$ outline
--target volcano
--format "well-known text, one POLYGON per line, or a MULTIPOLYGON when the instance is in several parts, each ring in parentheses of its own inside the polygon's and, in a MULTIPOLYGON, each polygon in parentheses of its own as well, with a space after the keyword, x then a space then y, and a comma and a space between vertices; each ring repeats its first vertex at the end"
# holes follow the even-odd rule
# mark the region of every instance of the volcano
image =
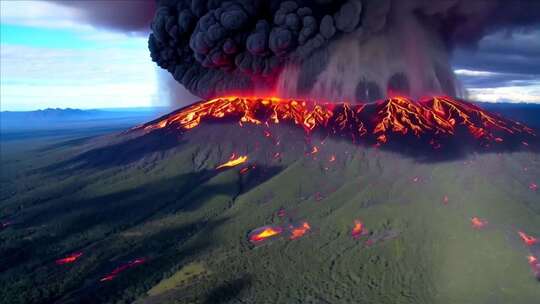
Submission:
POLYGON ((355 142, 380 145, 386 144, 391 140, 428 144, 437 149, 460 142, 470 142, 475 140, 477 145, 487 147, 494 145, 508 147, 522 144, 527 145, 529 140, 535 137, 533 130, 521 124, 490 113, 473 104, 446 97, 435 97, 417 101, 402 97, 395 97, 372 104, 320 103, 307 100, 288 100, 277 98, 259 98, 225 97, 197 103, 134 129, 134 131, 148 131, 163 129, 185 131, 197 127, 203 122, 227 121, 238 122, 240 126, 250 124, 267 126, 280 123, 296 125, 304 129, 306 133, 320 132, 330 135, 338 135, 349 138, 355 142))
POLYGON ((10 241, 2 245, 2 294, 25 303, 87 303, 124 301, 142 303, 441 303, 534 303, 539 297, 538 267, 540 226, 539 191, 530 185, 540 183, 540 162, 537 131, 466 102, 441 96, 418 101, 397 97, 371 104, 321 103, 304 100, 228 97, 199 102, 123 132, 46 146, 39 150, 39 164, 22 168, 12 180, 21 186, 3 200, 1 212, 13 223, 0 230, 2 238, 10 241), (34 297, 22 290, 36 290, 34 297), (33 272, 32 280, 27 280, 27 271, 33 272), (40 186, 27 187, 31 181, 40 186))

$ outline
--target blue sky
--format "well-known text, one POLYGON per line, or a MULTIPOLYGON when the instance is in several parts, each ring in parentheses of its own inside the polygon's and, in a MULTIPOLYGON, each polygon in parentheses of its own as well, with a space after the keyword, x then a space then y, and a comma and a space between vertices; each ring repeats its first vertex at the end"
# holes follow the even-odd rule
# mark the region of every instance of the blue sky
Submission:
MULTIPOLYGON (((132 35, 95 28, 81 21, 80 13, 73 8, 42 1, 0 0, 0 9, 0 110, 31 110, 52 107, 92 108, 157 106, 166 105, 168 92, 161 84, 164 77, 171 77, 164 71, 158 77, 158 70, 149 57, 146 34, 132 35)), ((479 48, 473 51, 457 51, 453 62, 456 73, 467 90, 471 99, 493 102, 503 101, 514 102, 540 102, 540 82, 538 65, 534 60, 534 54, 540 55, 540 30, 515 34, 510 41, 498 33, 486 37, 480 41, 479 48)))
POLYGON ((0 44, 0 106, 1 110, 30 110, 51 107, 101 108, 112 107, 134 107, 164 105, 166 101, 160 93, 155 65, 150 59, 147 50, 147 38, 143 35, 128 35, 94 28, 79 22, 77 12, 73 9, 45 2, 31 1, 5 1, 1 0, 0 44))

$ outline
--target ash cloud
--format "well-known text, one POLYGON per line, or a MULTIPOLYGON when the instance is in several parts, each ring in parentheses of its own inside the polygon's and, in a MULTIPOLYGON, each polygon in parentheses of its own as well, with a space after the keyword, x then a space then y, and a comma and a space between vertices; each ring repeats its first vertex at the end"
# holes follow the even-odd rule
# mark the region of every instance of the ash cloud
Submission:
POLYGON ((414 0, 410 1, 388 0, 341 0, 291 1, 233 0, 229 1, 201 0, 158 0, 149 43, 152 59, 195 95, 205 98, 238 92, 248 93, 271 93, 289 97, 298 96, 332 100, 341 99, 369 101, 384 97, 389 91, 402 91, 413 96, 438 93, 457 95, 459 91, 449 61, 452 50, 457 47, 473 47, 481 38, 497 29, 531 25, 539 20, 540 5, 539 1, 455 0, 414 0))

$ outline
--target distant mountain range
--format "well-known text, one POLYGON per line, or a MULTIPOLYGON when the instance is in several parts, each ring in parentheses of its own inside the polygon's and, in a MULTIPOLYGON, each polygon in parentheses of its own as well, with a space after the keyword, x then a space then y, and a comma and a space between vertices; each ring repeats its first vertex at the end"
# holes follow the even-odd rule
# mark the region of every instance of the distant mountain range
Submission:
POLYGON ((540 128, 540 104, 533 104, 521 103, 517 104, 513 103, 476 103, 481 107, 491 112, 497 113, 507 118, 525 123, 531 127, 540 128))
POLYGON ((120 122, 133 123, 141 123, 159 116, 167 112, 168 108, 137 108, 115 109, 91 109, 87 110, 67 108, 66 109, 54 108, 48 108, 43 110, 27 111, 4 111, 0 112, 0 126, 3 131, 17 129, 30 129, 55 128, 86 124, 89 122, 98 123, 105 125, 113 120, 117 123, 120 122))
POLYGON ((47 109, 28 111, 4 111, 0 112, 1 118, 12 119, 26 118, 52 120, 61 119, 69 119, 92 118, 115 116, 138 116, 156 113, 163 113, 167 112, 167 108, 127 108, 123 109, 119 108, 105 109, 90 109, 86 110, 69 108, 61 109, 63 108, 47 108, 47 109))

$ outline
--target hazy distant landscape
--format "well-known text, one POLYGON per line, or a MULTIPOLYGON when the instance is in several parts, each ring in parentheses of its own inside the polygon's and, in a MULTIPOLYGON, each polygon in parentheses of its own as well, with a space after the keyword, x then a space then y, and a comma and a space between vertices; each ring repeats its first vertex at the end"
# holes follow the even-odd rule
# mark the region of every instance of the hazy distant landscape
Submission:
POLYGON ((82 133, 89 135, 101 134, 129 128, 155 118, 167 112, 168 108, 134 108, 132 109, 105 109, 91 110, 69 109, 48 109, 33 111, 4 111, 0 112, 0 133, 2 141, 8 141, 27 138, 50 137, 76 136, 82 133))

